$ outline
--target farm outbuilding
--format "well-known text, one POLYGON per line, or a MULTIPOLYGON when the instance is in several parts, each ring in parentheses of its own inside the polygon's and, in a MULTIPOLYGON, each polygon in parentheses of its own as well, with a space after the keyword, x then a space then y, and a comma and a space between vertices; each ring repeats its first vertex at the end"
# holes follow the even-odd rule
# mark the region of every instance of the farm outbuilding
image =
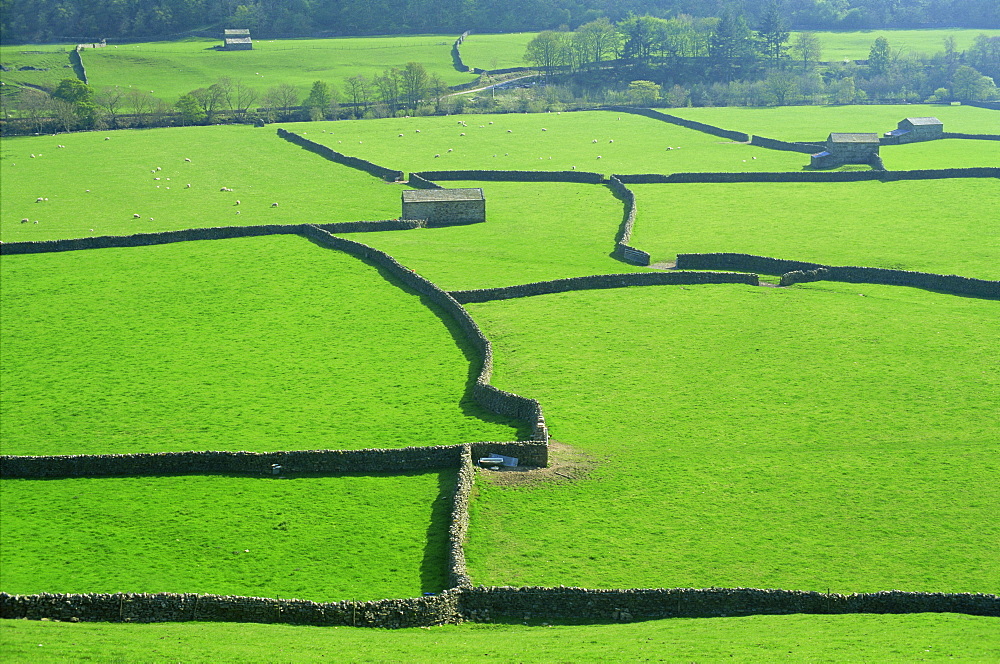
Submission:
POLYGON ((832 168, 847 164, 872 164, 878 161, 880 140, 878 135, 874 133, 831 133, 826 142, 826 150, 811 156, 810 166, 814 168, 832 168))
POLYGON ((885 133, 886 144, 899 144, 943 138, 943 123, 935 117, 915 117, 902 119, 898 124, 897 129, 885 133))
POLYGON ((402 218, 410 220, 424 220, 428 226, 442 226, 468 224, 485 222, 485 197, 481 188, 404 190, 402 194, 402 218))
POLYGON ((252 50, 252 42, 249 29, 226 29, 224 32, 224 41, 223 50, 252 50))

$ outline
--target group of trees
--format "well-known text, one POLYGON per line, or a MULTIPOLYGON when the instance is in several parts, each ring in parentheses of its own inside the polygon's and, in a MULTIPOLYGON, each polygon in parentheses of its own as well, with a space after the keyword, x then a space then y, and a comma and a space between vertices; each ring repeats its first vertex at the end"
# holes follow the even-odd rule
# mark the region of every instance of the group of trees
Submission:
MULTIPOLYGON (((535 31, 560 28, 573 29, 602 17, 618 24, 631 14, 670 19, 686 13, 697 18, 716 17, 725 6, 740 7, 752 24, 758 24, 768 11, 762 3, 709 0, 463 0, 208 0, 0 0, 0 39, 6 43, 61 40, 136 39, 166 38, 209 28, 248 27, 261 37, 287 36, 428 33, 535 31)), ((1000 4, 995 0, 786 0, 781 13, 793 29, 862 29, 919 27, 1000 27, 1000 4)))

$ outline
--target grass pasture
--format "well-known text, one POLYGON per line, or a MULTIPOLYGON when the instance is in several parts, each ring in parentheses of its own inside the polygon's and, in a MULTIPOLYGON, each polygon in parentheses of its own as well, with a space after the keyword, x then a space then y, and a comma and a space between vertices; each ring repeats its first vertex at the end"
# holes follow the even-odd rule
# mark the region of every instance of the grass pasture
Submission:
POLYGON ((348 255, 317 246, 297 236, 266 237, 181 243, 140 248, 108 249, 3 257, 2 438, 3 454, 77 454, 214 450, 258 451, 418 446, 516 438, 517 429, 475 405, 467 393, 471 362, 447 325, 419 297, 388 282, 373 269, 348 255))
POLYGON ((0 79, 4 84, 2 92, 4 96, 13 93, 18 87, 27 86, 54 89, 63 78, 75 78, 75 73, 70 64, 69 53, 74 47, 69 45, 20 45, 18 46, 0 46, 0 63, 8 70, 0 72, 0 79), (22 67, 30 67, 34 69, 21 71, 22 67))
POLYGON ((491 70, 527 66, 524 56, 528 43, 536 37, 538 33, 521 33, 487 34, 471 33, 463 42, 459 48, 464 64, 472 68, 491 70))
MULTIPOLYGON (((984 34, 990 37, 1000 36, 1000 29, 974 29, 947 28, 943 29, 920 29, 841 31, 814 31, 821 44, 821 61, 838 62, 845 60, 867 60, 872 43, 880 36, 886 38, 893 53, 905 56, 918 55, 930 56, 944 51, 944 40, 948 37, 954 37, 958 51, 967 50, 973 43, 977 35, 984 34)), ((792 33, 789 43, 794 43, 797 33, 792 33)))
POLYGON ((586 478, 511 489, 480 478, 466 553, 476 583, 598 587, 748 587, 850 592, 894 590, 996 593, 1000 588, 1000 565, 993 552, 1000 530, 993 513, 1000 497, 997 483, 1000 398, 998 303, 903 288, 826 283, 791 289, 732 286, 653 287, 569 293, 467 305, 494 343, 494 384, 541 400, 553 438, 589 455, 593 466, 586 478))
MULTIPOLYGON (((669 113, 688 119, 703 122, 728 129, 786 141, 825 142, 830 132, 872 132, 882 134, 896 128, 899 121, 907 117, 937 117, 943 122, 945 131, 976 134, 1000 134, 1000 115, 997 111, 969 106, 956 106, 932 104, 902 105, 808 106, 761 107, 714 107, 666 109, 669 113)), ((983 142, 981 148, 985 151, 992 149, 983 142)))
POLYGON ((0 549, 0 584, 7 593, 169 592, 295 598, 319 601, 360 600, 419 596, 423 592, 439 592, 446 584, 447 524, 455 472, 370 476, 274 478, 210 476, 107 478, 73 478, 54 480, 2 480, 5 541, 19 544, 0 549))
MULTIPOLYGON (((836 265, 855 265, 952 274, 985 279, 1000 280, 1000 223, 990 211, 1000 207, 1000 190, 993 179, 965 179, 840 183, 765 183, 634 185, 638 214, 631 244, 650 253, 653 262, 672 260, 677 253, 737 252, 836 265)), ((893 147, 902 152, 924 145, 893 147)))
POLYGON ((604 111, 535 114, 472 115, 288 124, 287 128, 347 154, 360 157, 390 168, 408 171, 472 169, 491 170, 575 170, 604 173, 655 173, 716 171, 733 172, 799 171, 809 160, 798 153, 781 152, 735 143, 718 137, 640 116, 604 111))
POLYGON ((994 662, 1000 655, 996 638, 996 618, 952 614, 912 614, 908 615, 796 615, 664 620, 638 623, 579 626, 534 626, 475 624, 453 625, 424 629, 380 630, 279 625, 211 623, 169 623, 142 625, 24 621, 0 621, 0 654, 9 662, 119 661, 250 662, 296 661, 407 662, 478 662, 632 662, 649 660, 754 662, 783 659, 814 662, 897 662, 930 661, 994 662))
POLYGON ((117 235, 203 227, 272 224, 322 223, 395 218, 400 215, 399 186, 331 162, 277 137, 274 129, 234 125, 98 132, 4 139, 0 145, 0 170, 4 194, 0 203, 0 241, 46 240, 97 235, 117 235), (219 192, 222 187, 232 188, 234 192, 219 192), (40 223, 19 223, 24 218, 40 223), (39 196, 50 200, 37 203, 39 196))
POLYGON ((408 35, 385 37, 358 37, 323 39, 254 40, 252 51, 221 51, 213 48, 221 43, 220 39, 191 39, 182 41, 129 44, 85 51, 83 56, 90 83, 96 87, 119 85, 138 86, 171 103, 189 91, 212 84, 222 76, 238 79, 263 94, 269 87, 286 83, 295 86, 304 98, 314 81, 323 80, 345 93, 344 79, 358 74, 371 79, 391 67, 403 68, 410 61, 422 63, 430 75, 438 75, 450 86, 474 80, 474 75, 458 72, 453 68, 450 48, 456 37, 447 35, 408 35))
POLYGON ((880 153, 886 168, 890 170, 904 170, 962 168, 977 166, 1000 167, 1000 141, 957 139, 944 139, 935 141, 881 147, 880 153))

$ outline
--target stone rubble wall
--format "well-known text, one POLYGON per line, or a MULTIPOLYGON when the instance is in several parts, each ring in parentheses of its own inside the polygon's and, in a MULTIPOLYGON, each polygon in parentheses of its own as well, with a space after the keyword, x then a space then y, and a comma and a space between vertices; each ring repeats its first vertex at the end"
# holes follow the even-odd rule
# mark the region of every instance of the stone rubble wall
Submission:
POLYGON ((813 154, 825 150, 825 145, 799 142, 791 142, 767 138, 761 136, 753 135, 750 140, 750 144, 752 145, 769 149, 802 153, 807 154, 813 154))
POLYGON ((713 172, 696 173, 640 174, 615 175, 623 184, 690 183, 804 182, 846 182, 878 180, 884 182, 911 180, 960 178, 1000 178, 1000 167, 974 167, 972 168, 931 169, 900 171, 886 171, 882 170, 818 172, 814 171, 786 172, 727 173, 713 172))
POLYGON ((472 586, 467 570, 464 548, 469 524, 469 505, 475 479, 474 459, 471 445, 467 444, 462 446, 449 526, 448 547, 448 563, 449 588, 462 588, 472 586))
POLYGON ((671 285, 720 284, 739 283, 756 286, 760 284, 756 274, 725 272, 704 272, 658 271, 654 272, 587 276, 531 283, 498 288, 458 291, 451 291, 450 295, 462 304, 483 302, 581 290, 609 289, 639 286, 671 285))
POLYGON ((943 132, 940 138, 947 139, 989 140, 1000 140, 1000 135, 996 134, 974 134, 951 132, 943 132))
POLYGON ((623 219, 615 239, 616 244, 612 254, 616 258, 627 263, 646 266, 650 265, 650 255, 629 245, 635 222, 637 211, 635 196, 633 192, 623 185, 620 179, 613 175, 609 179, 607 185, 612 192, 623 204, 623 219))
POLYGON ((605 106, 603 110, 639 115, 656 120, 665 122, 738 142, 747 142, 751 140, 750 135, 743 132, 728 130, 704 123, 685 119, 666 113, 648 109, 619 106, 605 106))
POLYGON ((305 138, 297 134, 278 127, 276 135, 303 148, 330 160, 365 172, 390 182, 402 180, 403 172, 383 167, 366 160, 340 153, 329 147, 305 138))
POLYGON ((599 184, 604 182, 604 175, 597 173, 578 171, 528 171, 506 170, 451 170, 449 171, 427 171, 410 174, 411 178, 415 175, 426 180, 441 181, 500 181, 523 182, 561 182, 599 184))
POLYGON ((470 33, 470 31, 465 31, 460 35, 452 45, 451 54, 453 62, 453 66, 455 70, 464 73, 469 72, 470 68, 463 63, 459 48, 463 41, 470 33))
POLYGON ((408 183, 411 188, 418 189, 440 189, 444 187, 423 177, 417 173, 410 173, 408 183))

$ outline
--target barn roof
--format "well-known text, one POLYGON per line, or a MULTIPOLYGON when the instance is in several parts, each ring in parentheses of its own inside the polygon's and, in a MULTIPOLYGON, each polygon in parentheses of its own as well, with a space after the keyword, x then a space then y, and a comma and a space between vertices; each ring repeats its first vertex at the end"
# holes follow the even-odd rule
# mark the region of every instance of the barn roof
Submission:
POLYGON ((482 188, 456 188, 454 189, 403 190, 402 197, 403 202, 430 202, 453 201, 470 201, 485 200, 482 188))
POLYGON ((252 43, 252 39, 249 37, 242 37, 238 38, 228 37, 224 40, 226 44, 236 44, 243 43, 248 44, 252 43))
POLYGON ((224 36, 229 37, 249 37, 250 33, 249 29, 224 29, 224 36))
POLYGON ((830 133, 828 140, 834 143, 879 143, 879 136, 875 133, 830 133))
POLYGON ((913 117, 904 119, 913 125, 941 125, 944 123, 935 117, 913 117))

